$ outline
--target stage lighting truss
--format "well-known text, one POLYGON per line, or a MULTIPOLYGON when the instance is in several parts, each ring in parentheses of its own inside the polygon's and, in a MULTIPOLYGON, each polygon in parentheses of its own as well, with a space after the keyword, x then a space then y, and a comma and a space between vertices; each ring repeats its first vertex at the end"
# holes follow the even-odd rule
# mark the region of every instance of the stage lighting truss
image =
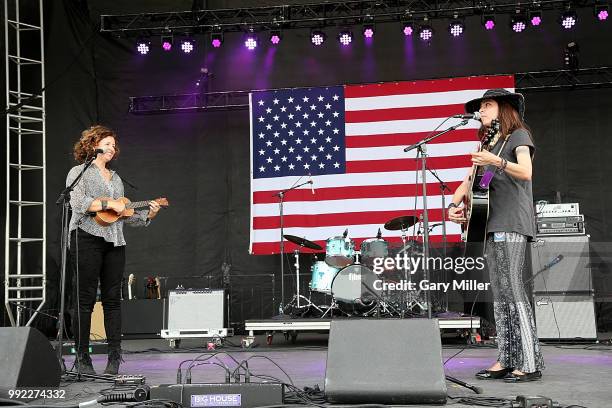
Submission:
POLYGON ((527 27, 527 20, 524 13, 519 9, 517 9, 511 19, 510 22, 511 27, 512 31, 516 33, 520 33, 524 31, 527 27))
POLYGON ((561 26, 565 29, 571 29, 576 25, 577 21, 577 15, 576 11, 568 6, 568 7, 565 12, 563 12, 560 18, 560 22, 561 26))
POLYGON ((605 2, 600 2, 595 6, 594 10, 595 16, 598 22, 599 21, 605 21, 608 19, 609 11, 609 5, 605 2))
POLYGON ((465 25, 463 20, 458 18, 460 17, 456 13, 448 26, 448 30, 452 37, 458 37, 462 35, 464 33, 465 29, 465 25))
POLYGON ((353 37, 353 32, 348 29, 344 29, 339 32, 338 37, 338 41, 339 41, 341 45, 346 46, 350 45, 352 43, 353 37))
POLYGON ((312 29, 310 33, 310 39, 311 43, 315 46, 321 46, 325 41, 327 37, 324 31, 317 29, 312 29))

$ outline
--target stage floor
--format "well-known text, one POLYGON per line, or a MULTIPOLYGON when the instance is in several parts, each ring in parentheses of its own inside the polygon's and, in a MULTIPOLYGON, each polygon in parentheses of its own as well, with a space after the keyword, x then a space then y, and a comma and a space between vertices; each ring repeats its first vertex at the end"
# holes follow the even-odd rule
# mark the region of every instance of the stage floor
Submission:
MULTIPOLYGON (((541 395, 549 397, 563 406, 575 404, 591 408, 611 407, 612 347, 608 344, 588 344, 567 346, 542 345, 546 368, 540 381, 521 384, 507 384, 500 381, 480 381, 473 378, 474 373, 490 364, 496 357, 496 348, 482 346, 464 346, 460 344, 445 344, 443 350, 444 361, 456 354, 445 366, 446 374, 483 388, 484 396, 500 397, 513 399, 518 395, 541 395)), ((250 356, 261 354, 273 360, 286 371, 298 387, 324 386, 327 348, 327 334, 303 333, 295 344, 280 341, 270 346, 266 345, 266 335, 256 336, 257 348, 245 350, 230 345, 217 350, 232 354, 239 362, 250 356)), ((176 382, 177 367, 182 360, 194 358, 202 353, 212 353, 201 348, 204 342, 197 339, 184 339, 180 349, 172 350, 165 340, 128 340, 123 343, 125 363, 121 366, 120 374, 144 374, 148 385, 171 384, 176 382)), ((97 381, 87 381, 79 383, 64 383, 68 400, 46 400, 47 404, 63 404, 86 401, 96 398, 100 390, 108 388, 110 384, 97 381)), ((224 371, 217 366, 200 366, 193 373, 193 382, 224 382, 224 371)), ((287 381, 282 372, 271 363, 263 359, 254 359, 249 362, 250 369, 258 374, 267 374, 287 381)), ((477 395, 471 391, 447 382, 449 397, 477 395)), ((97 372, 103 372, 106 362, 106 355, 93 355, 93 363, 97 372)), ((462 407, 472 406, 455 403, 449 399, 447 405, 462 407)), ((233 364, 229 357, 221 356, 222 360, 229 365, 233 364)), ((239 336, 228 339, 236 344, 240 342, 239 336)), ((72 364, 73 357, 66 357, 69 368, 72 364)))

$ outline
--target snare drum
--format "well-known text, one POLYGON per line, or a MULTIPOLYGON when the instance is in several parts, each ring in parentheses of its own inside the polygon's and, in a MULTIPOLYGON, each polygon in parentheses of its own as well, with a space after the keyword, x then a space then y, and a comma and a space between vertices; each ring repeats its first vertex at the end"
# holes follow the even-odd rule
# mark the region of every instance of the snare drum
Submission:
POLYGON ((387 258, 389 253, 388 248, 388 243, 384 239, 376 238, 371 238, 363 241, 361 245, 360 250, 361 256, 364 261, 371 261, 375 258, 387 258))
POLYGON ((351 264, 355 255, 355 244, 352 239, 339 236, 327 239, 326 244, 326 253, 325 262, 334 267, 341 268, 351 264))
POLYGON ((332 294, 336 300, 347 303, 370 303, 376 300, 380 295, 381 291, 376 289, 374 282, 379 279, 370 269, 363 265, 359 264, 352 264, 340 270, 335 276, 332 282, 331 289, 332 294))
POLYGON ((329 266, 326 262, 320 261, 316 261, 311 268, 311 281, 309 286, 312 291, 320 292, 328 294, 331 293, 331 284, 333 280, 339 269, 329 266))

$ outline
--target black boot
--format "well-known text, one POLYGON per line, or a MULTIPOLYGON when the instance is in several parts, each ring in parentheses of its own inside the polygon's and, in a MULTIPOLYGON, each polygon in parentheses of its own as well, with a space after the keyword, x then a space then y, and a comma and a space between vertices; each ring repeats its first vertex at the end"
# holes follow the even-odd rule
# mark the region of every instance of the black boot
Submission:
POLYGON ((120 364, 124 361, 121 355, 121 349, 110 349, 108 355, 108 362, 104 374, 117 375, 120 364))
POLYGON ((88 353, 79 353, 76 357, 74 370, 78 372, 80 367, 80 374, 97 375, 93 367, 91 358, 88 353))

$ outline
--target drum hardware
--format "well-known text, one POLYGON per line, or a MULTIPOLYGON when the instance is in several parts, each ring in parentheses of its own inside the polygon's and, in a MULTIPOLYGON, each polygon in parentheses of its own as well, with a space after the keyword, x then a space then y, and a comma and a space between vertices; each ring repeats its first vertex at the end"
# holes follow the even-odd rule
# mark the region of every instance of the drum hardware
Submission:
MULTIPOLYGON (((317 306, 311 302, 309 298, 304 297, 300 292, 300 263, 299 258, 300 250, 296 249, 294 252, 295 261, 294 265, 296 272, 296 293, 291 300, 287 305, 283 307, 283 310, 290 305, 295 301, 297 308, 301 308, 300 300, 303 299, 308 303, 304 307, 313 307, 322 313, 322 310, 317 306)), ((301 247, 306 247, 311 249, 320 250, 323 248, 315 243, 306 239, 291 235, 284 235, 283 237, 289 241, 301 247)))

